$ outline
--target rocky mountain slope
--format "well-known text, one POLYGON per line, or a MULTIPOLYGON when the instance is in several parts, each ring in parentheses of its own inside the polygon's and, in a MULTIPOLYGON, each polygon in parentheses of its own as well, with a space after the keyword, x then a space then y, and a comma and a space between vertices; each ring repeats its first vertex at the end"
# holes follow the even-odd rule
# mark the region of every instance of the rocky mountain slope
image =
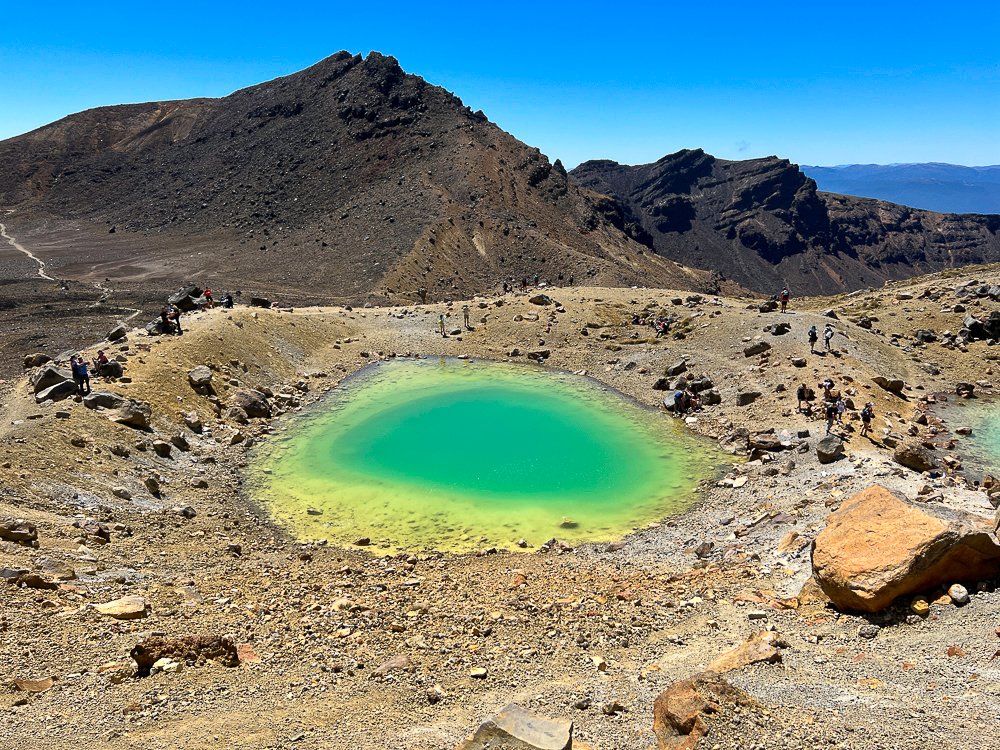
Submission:
POLYGON ((212 286, 253 285, 292 297, 355 300, 378 298, 412 299, 424 287, 432 300, 496 289, 504 278, 539 278, 615 285, 641 283, 688 288, 705 288, 710 274, 688 271, 649 252, 622 232, 623 218, 617 203, 571 184, 562 166, 510 136, 449 93, 403 71, 394 59, 374 52, 366 58, 341 52, 299 73, 238 91, 228 97, 105 107, 80 113, 0 144, 0 203, 11 231, 42 250, 56 272, 71 278, 173 279, 196 276, 212 286))
POLYGON ((875 200, 821 193, 814 182, 788 161, 772 157, 743 161, 724 161, 699 150, 683 150, 646 165, 628 166, 611 161, 592 161, 579 165, 570 175, 579 185, 614 196, 626 206, 628 229, 661 255, 687 265, 716 270, 746 286, 765 293, 775 293, 787 283, 795 294, 838 293, 955 266, 1000 260, 1000 216, 939 214, 875 200))

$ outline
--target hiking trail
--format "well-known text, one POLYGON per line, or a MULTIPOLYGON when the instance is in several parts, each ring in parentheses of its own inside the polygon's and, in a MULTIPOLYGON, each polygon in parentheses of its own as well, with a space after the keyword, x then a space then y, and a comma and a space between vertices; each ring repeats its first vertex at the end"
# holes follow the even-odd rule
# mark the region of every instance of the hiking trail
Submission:
POLYGON ((7 240, 8 244, 38 264, 38 268, 37 275, 45 280, 56 281, 53 277, 49 276, 45 271, 45 262, 40 259, 22 245, 18 243, 14 237, 7 233, 6 226, 0 222, 0 237, 7 240))

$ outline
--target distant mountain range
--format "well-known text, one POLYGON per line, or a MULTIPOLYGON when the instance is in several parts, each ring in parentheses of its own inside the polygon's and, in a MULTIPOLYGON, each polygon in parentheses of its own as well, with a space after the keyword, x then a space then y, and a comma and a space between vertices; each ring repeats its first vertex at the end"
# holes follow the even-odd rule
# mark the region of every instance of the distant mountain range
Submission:
POLYGON ((884 200, 933 211, 952 213, 985 213, 1000 214, 1000 165, 994 166, 971 167, 943 163, 883 164, 855 164, 829 167, 813 166, 801 166, 802 171, 814 180, 822 191, 884 200))

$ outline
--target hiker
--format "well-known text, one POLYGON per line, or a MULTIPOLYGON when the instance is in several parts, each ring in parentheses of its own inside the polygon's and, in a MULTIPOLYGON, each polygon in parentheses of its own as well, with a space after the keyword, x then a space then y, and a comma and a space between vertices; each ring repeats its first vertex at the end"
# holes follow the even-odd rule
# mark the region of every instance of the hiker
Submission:
POLYGON ((206 307, 211 308, 215 307, 214 306, 213 290, 209 288, 206 288, 203 293, 203 295, 206 301, 206 307))
POLYGON ((93 363, 94 372, 98 375, 103 375, 103 367, 109 363, 109 360, 104 349, 98 351, 97 356, 94 358, 93 363))
POLYGON ((826 403, 834 400, 834 394, 833 390, 834 384, 831 379, 827 378, 819 384, 823 391, 823 399, 826 403))
POLYGON ((804 383, 800 383, 796 391, 797 404, 797 408, 800 412, 804 412, 803 403, 805 403, 807 408, 809 407, 808 388, 804 383))
POLYGON ((91 393, 90 380, 87 365, 84 359, 78 355, 74 355, 70 361, 72 375, 81 396, 91 393))
POLYGON ((533 287, 537 287, 539 283, 539 274, 535 273, 533 277, 533 287))
POLYGON ((176 328, 177 335, 182 335, 183 333, 181 322, 181 310, 175 306, 171 306, 171 311, 169 315, 169 319, 172 320, 176 328))
POLYGON ((224 296, 222 304, 224 309, 232 309, 234 305, 233 296, 228 293, 224 296))
POLYGON ((678 389, 675 393, 673 398, 674 406, 673 412, 675 416, 679 416, 684 413, 684 392, 678 389))
POLYGON ((426 304, 427 298, 427 289, 423 287, 418 289, 418 295, 420 299, 422 304, 426 304))
POLYGON ((528 287, 527 279, 526 277, 522 277, 521 284, 521 290, 522 292, 526 292, 528 287))
POLYGON ((864 437, 868 435, 871 429, 871 421, 874 416, 874 402, 867 402, 860 414, 862 423, 861 436, 864 437))
POLYGON ((836 399, 835 404, 836 409, 837 413, 837 421, 842 424, 843 421, 843 416, 846 410, 846 401, 841 397, 836 399))
POLYGON ((464 304, 463 307, 463 313, 464 327, 468 330, 472 330, 470 319, 470 308, 468 304, 464 304))
POLYGON ((837 408, 835 403, 831 401, 827 401, 825 408, 826 428, 826 434, 829 435, 831 434, 834 421, 837 412, 837 408))
POLYGON ((815 346, 818 340, 818 332, 816 326, 812 325, 808 331, 808 339, 810 346, 810 353, 815 353, 815 346))
POLYGON ((824 331, 823 336, 825 343, 825 347, 827 351, 831 351, 831 341, 834 335, 834 331, 830 324, 826 324, 824 331))
POLYGON ((163 333, 172 333, 173 327, 169 319, 170 311, 169 306, 165 305, 161 309, 160 313, 161 325, 161 329, 163 333))
POLYGON ((781 309, 781 313, 785 313, 790 297, 790 293, 787 287, 784 287, 780 293, 779 298, 781 309))
POLYGON ((447 336, 445 329, 445 318, 444 314, 439 314, 439 331, 443 338, 446 338, 447 336))

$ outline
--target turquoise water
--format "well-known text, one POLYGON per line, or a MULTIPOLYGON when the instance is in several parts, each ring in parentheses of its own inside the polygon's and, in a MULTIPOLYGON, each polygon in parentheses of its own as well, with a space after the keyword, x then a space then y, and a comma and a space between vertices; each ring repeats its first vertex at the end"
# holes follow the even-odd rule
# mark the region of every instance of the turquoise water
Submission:
POLYGON ((254 459, 251 475, 256 494, 296 535, 348 544, 362 536, 387 549, 473 550, 489 546, 512 547, 521 537, 534 547, 553 537, 573 541, 612 539, 687 506, 698 479, 710 474, 720 455, 661 414, 643 408, 585 378, 529 367, 448 359, 382 362, 346 382, 309 417, 292 420, 284 433, 270 441, 254 459))
POLYGON ((963 426, 971 427, 973 431, 971 436, 957 436, 956 446, 963 456, 963 463, 975 477, 985 473, 1000 477, 1000 399, 979 398, 966 401, 961 399, 951 403, 942 413, 952 431, 963 426))

